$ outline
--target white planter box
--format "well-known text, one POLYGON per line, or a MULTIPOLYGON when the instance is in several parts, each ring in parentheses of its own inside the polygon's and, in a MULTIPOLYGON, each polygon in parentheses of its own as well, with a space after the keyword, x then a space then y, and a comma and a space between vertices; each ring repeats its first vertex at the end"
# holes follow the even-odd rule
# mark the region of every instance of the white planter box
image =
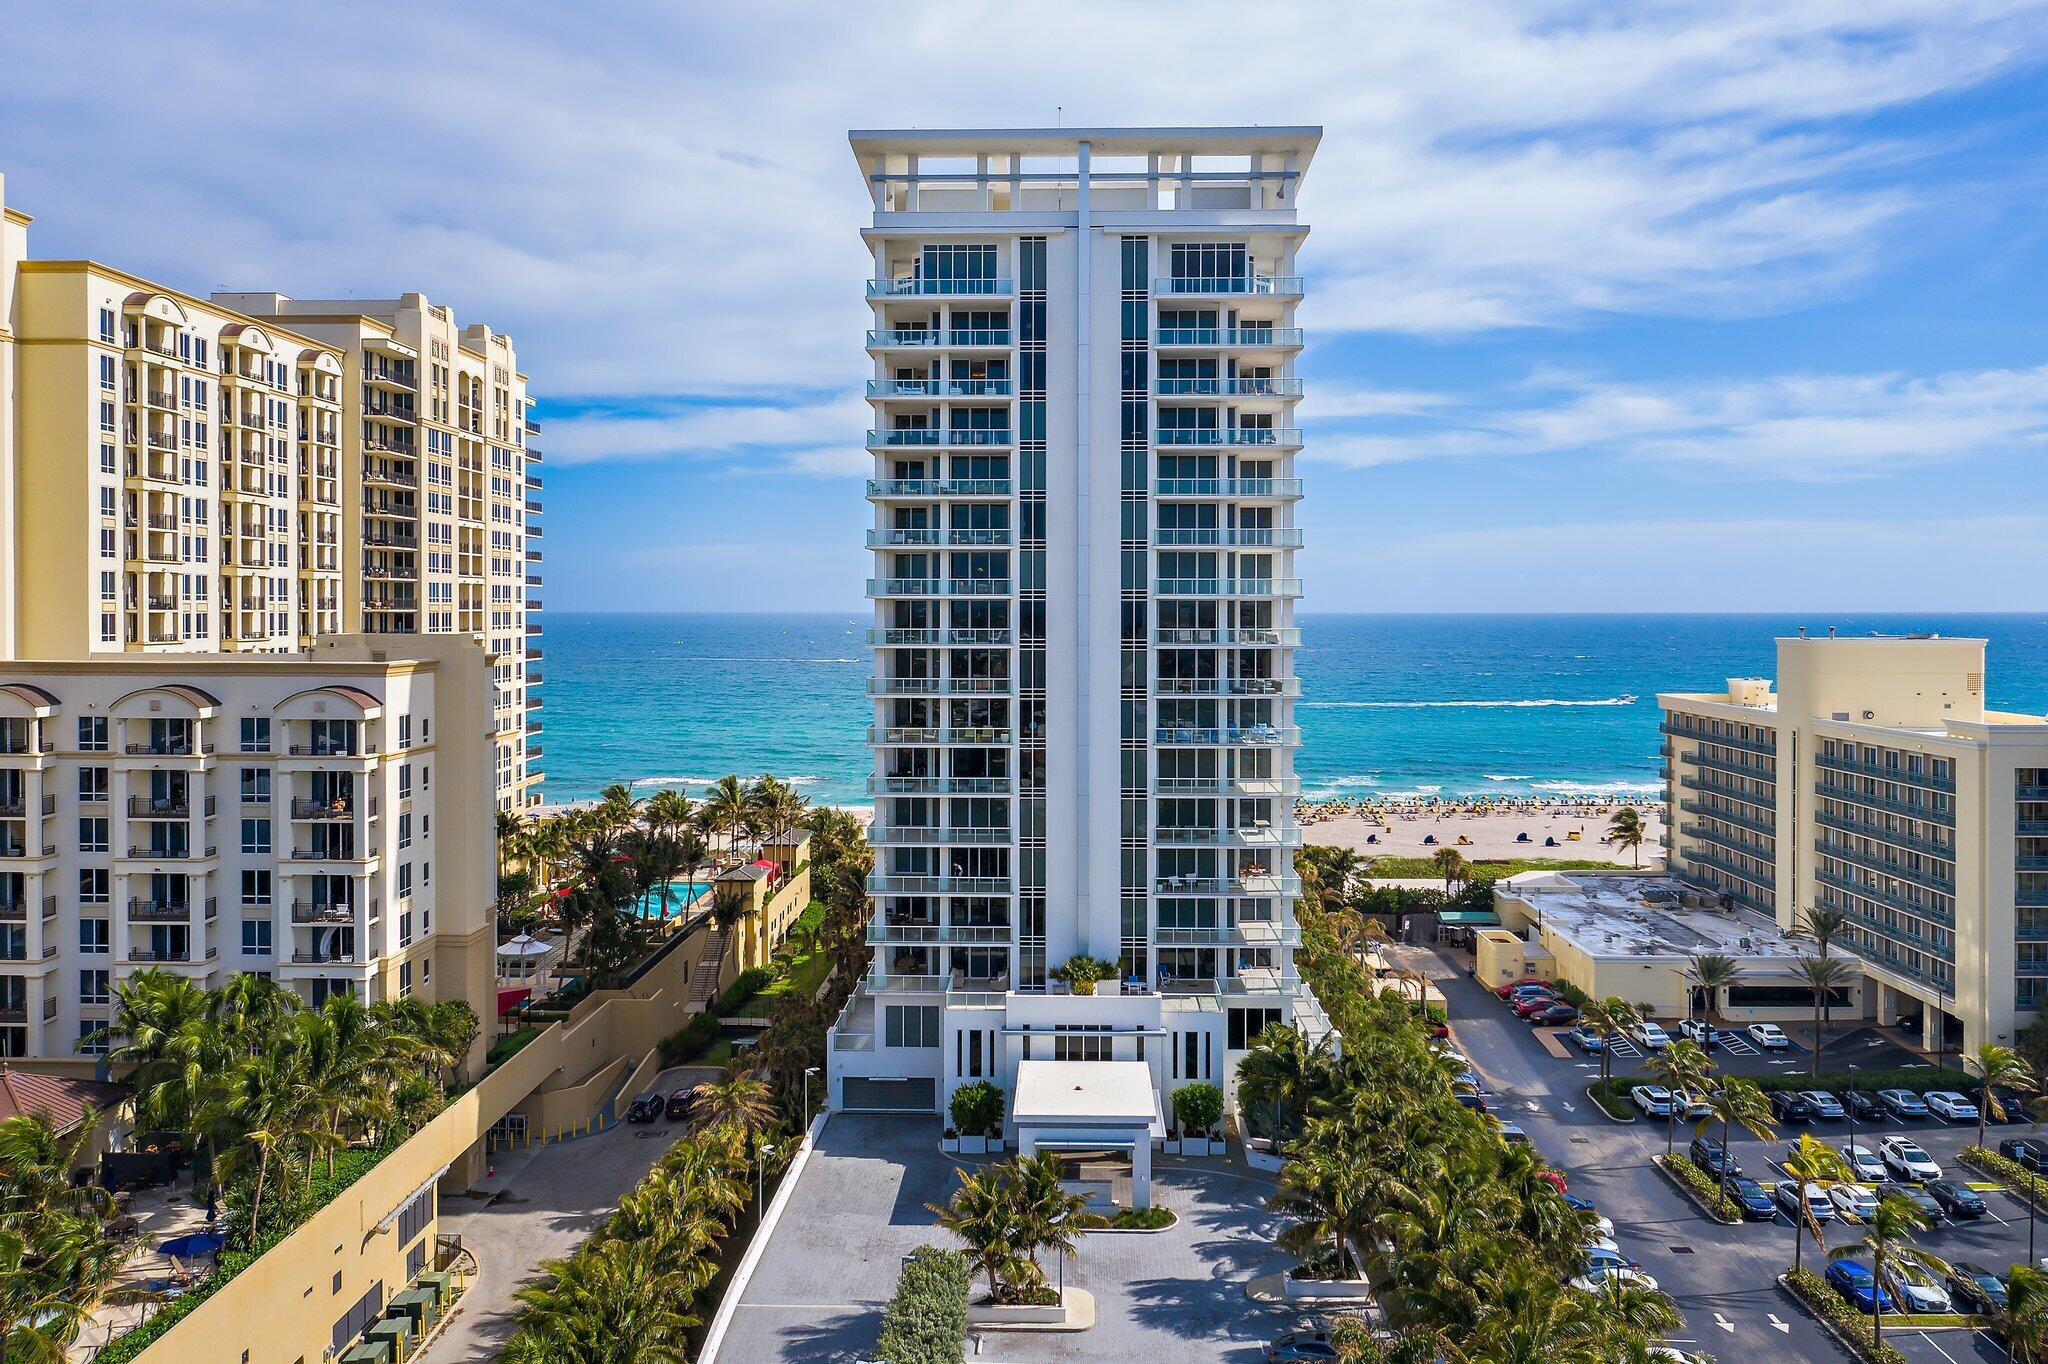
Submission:
POLYGON ((942 1151, 949 1153, 958 1153, 960 1149, 960 1139, 955 1136, 943 1136, 942 1141, 942 1151))
POLYGON ((1221 1153, 1223 1149, 1223 1142, 1202 1137, 1184 1137, 1180 1141, 1181 1154, 1193 1157, 1206 1157, 1221 1153))
POLYGON ((1324 1281, 1296 1279, 1290 1275, 1283 1280, 1283 1295, 1289 1299, 1312 1300, 1365 1300, 1371 1297, 1371 1287, 1365 1280, 1324 1281))
POLYGON ((957 1149, 962 1154, 986 1154, 988 1150, 988 1139, 984 1136, 974 1136, 962 1135, 957 1140, 957 1149))
POLYGON ((970 1325, 1012 1326, 1064 1324, 1067 1318, 1067 1307, 1063 1304, 1043 1306, 974 1304, 969 1306, 968 1317, 970 1325))

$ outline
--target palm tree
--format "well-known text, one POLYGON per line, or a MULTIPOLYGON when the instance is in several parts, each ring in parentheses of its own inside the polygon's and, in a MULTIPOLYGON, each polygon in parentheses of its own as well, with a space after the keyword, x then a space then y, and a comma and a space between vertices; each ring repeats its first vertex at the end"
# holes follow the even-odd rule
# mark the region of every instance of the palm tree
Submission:
POLYGON ((1597 1031, 1603 1040, 1600 1055, 1601 1078, 1604 1083, 1612 1077, 1613 1044, 1625 1031, 1641 1023, 1641 1016, 1634 1006, 1616 995, 1604 1000, 1590 1001, 1582 1010, 1582 1020, 1597 1031))
POLYGON ((2015 1364, 2048 1364, 2048 1272, 2036 1266, 2022 1263, 2014 1266, 2007 1279, 2007 1301, 1997 1318, 2000 1337, 2015 1364))
MULTIPOLYGON (((1911 1266, 1940 1277, 1949 1273, 1947 1262, 1914 1244, 1913 1233, 1926 1230, 1931 1225, 1926 1214, 1910 1200, 1894 1195, 1883 1198, 1865 1223, 1864 1234, 1856 1243, 1833 1248, 1829 1253, 1830 1260, 1848 1259, 1863 1251, 1870 1255, 1873 1278, 1881 1291, 1887 1261, 1911 1266)), ((1873 1354, 1882 1354, 1882 1324, 1877 1292, 1873 1292, 1871 1318, 1873 1354)))
POLYGON ((1000 1301, 999 1280, 1014 1282, 1026 1278, 1028 1262, 1018 1253, 1025 1230, 1021 1213, 999 1169, 991 1168, 972 1175, 959 1170, 960 1185, 947 1205, 926 1204, 939 1225, 956 1236, 967 1246, 967 1254, 977 1270, 987 1276, 990 1301, 1000 1301))
POLYGON ((1011 1162, 1012 1191, 1021 1212, 1022 1229, 1021 1244, 1036 1269, 1039 1249, 1051 1249, 1066 1259, 1077 1255, 1076 1219, 1087 1210, 1088 1198, 1068 1192, 1062 1182, 1063 1162, 1057 1154, 1048 1152, 1011 1162))
POLYGON ((1347 1149, 1335 1124, 1320 1120, 1310 1125, 1313 1136, 1293 1145, 1276 1182, 1277 1189, 1264 1206, 1292 1220, 1277 1239, 1280 1246, 1310 1263, 1318 1259, 1326 1248, 1332 1252, 1332 1277, 1344 1279, 1357 1277, 1353 1247, 1367 1226, 1368 1212, 1379 1198, 1381 1177, 1347 1149))
POLYGON ((739 857, 742 833, 752 815, 752 811, 747 790, 735 775, 728 774, 713 784, 699 809, 699 817, 708 828, 725 830, 728 838, 728 851, 735 860, 739 857))
POLYGON ((692 1097, 685 1128, 694 1135, 725 1129, 744 1142, 765 1134, 774 1126, 777 1117, 768 1086, 757 1077, 741 1074, 724 1081, 699 1085, 692 1097))
MULTIPOLYGON (((1763 1142, 1773 1140, 1776 1134, 1771 1122, 1771 1110, 1762 1090, 1752 1081, 1738 1077, 1724 1077, 1720 1088, 1707 1095, 1704 1101, 1710 1113, 1695 1126, 1696 1135, 1711 1122, 1720 1122, 1723 1153, 1729 1152, 1732 1127, 1739 1126, 1763 1142)), ((1728 1163, 1724 1158, 1720 1183, 1725 1195, 1729 1181, 1728 1163)))
MULTIPOLYGON (((1830 958, 1832 945, 1854 922, 1846 910, 1830 906, 1816 905, 1797 910, 1794 918, 1793 935, 1810 938, 1816 945, 1819 957, 1825 960, 1830 958)), ((1823 1005, 1820 1024, 1822 1031, 1831 1017, 1832 1001, 1831 996, 1823 1005)))
POLYGON ((1841 1155, 1808 1133, 1799 1136, 1796 1149, 1780 1162, 1784 1172, 1795 1184, 1798 1194, 1796 1201, 1799 1211, 1791 1217, 1795 1244, 1794 1273, 1801 1269, 1802 1232, 1810 1232, 1819 1248, 1825 1248, 1825 1237, 1818 1221, 1808 1203, 1806 1189, 1808 1184, 1823 1184, 1847 1178, 1848 1171, 1841 1155))
POLYGON ((1689 1040, 1678 1040, 1652 1055, 1648 1064, 1648 1073, 1672 1093, 1671 1113, 1667 1120, 1667 1157, 1671 1154, 1675 1139, 1675 1124, 1683 1105, 1696 1098, 1706 1090, 1713 1065, 1703 1049, 1689 1040))
POLYGON ((1453 885, 1467 879, 1468 865, 1465 856, 1454 847, 1441 847, 1432 855, 1432 860, 1444 882, 1446 895, 1451 894, 1453 885))
POLYGON ((1624 805, 1616 810, 1610 818, 1607 830, 1602 839, 1603 843, 1631 852, 1633 865, 1640 869, 1640 849, 1645 840, 1647 830, 1639 811, 1634 806, 1624 805))
POLYGON ((1795 966, 1795 973, 1813 992, 1815 1037, 1810 1062, 1810 1074, 1818 1074, 1820 1056, 1825 1044, 1824 1011, 1830 1004, 1834 993, 1853 978, 1850 970, 1842 961, 1821 956, 1807 957, 1801 956, 1795 966))
POLYGON ((615 1238, 587 1246, 569 1259, 544 1262, 541 1280, 519 1290, 514 1296, 521 1305, 519 1335, 530 1342, 507 1352, 507 1359, 547 1360, 552 1364, 685 1364, 688 1330, 700 1321, 684 1309, 694 1295, 689 1276, 663 1267, 655 1242, 615 1238))
POLYGON ((1981 1083, 1983 1091, 1979 1105, 1977 1144, 1980 1148, 1986 1144, 1986 1123, 1993 1117, 2005 1121, 2005 1109, 1994 1096, 1994 1086, 2003 1086, 2024 1094, 2035 1091, 2039 1085, 2032 1067, 2015 1049, 1989 1043, 1981 1043, 1974 1054, 1963 1058, 1963 1069, 1981 1083))
POLYGON ((1264 1114, 1274 1141, 1284 1141, 1295 1134, 1299 1119, 1311 1099, 1327 1086, 1331 1053, 1326 1039, 1310 1044, 1296 1028, 1274 1023, 1261 1032, 1240 1062, 1237 1074, 1238 1095, 1247 1110, 1264 1114))
POLYGON ((1720 992, 1738 982, 1744 972, 1734 958, 1722 954, 1700 953, 1689 958, 1685 971, 1689 986, 1689 1001, 1696 997, 1691 992, 1698 992, 1704 995, 1704 1011, 1707 1021, 1711 1022, 1718 1012, 1720 992))

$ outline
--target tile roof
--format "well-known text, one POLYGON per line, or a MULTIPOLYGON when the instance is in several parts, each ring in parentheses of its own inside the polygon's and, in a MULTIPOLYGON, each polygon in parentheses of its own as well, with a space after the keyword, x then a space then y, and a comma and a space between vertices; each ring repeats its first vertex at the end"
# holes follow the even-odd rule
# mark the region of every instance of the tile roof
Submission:
POLYGON ((0 1064, 0 1120, 37 1113, 47 1114, 60 1131, 70 1128, 81 1120, 88 1108, 103 1109, 124 1101, 128 1096, 128 1086, 70 1076, 21 1071, 0 1064))

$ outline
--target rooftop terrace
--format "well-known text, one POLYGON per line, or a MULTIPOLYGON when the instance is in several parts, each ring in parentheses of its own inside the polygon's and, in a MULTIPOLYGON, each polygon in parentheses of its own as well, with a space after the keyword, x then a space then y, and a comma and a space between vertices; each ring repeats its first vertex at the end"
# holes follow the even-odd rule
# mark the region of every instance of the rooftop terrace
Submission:
POLYGON ((1496 894, 1527 904, 1551 933, 1564 937, 1594 957, 1685 957, 1711 952, 1743 960, 1776 959, 1788 965, 1797 957, 1811 955, 1811 944, 1785 934, 1771 919, 1748 909, 1685 908, 1680 901, 1687 888, 1668 876, 1599 875, 1576 878, 1563 873, 1526 873, 1496 885, 1496 894))

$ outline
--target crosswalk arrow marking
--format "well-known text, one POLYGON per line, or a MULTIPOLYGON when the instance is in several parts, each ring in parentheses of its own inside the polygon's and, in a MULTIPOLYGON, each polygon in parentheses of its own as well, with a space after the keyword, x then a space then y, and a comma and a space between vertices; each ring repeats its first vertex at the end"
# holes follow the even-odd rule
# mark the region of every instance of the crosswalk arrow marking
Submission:
POLYGON ((1723 1315, 1717 1312, 1715 1315, 1715 1323, 1726 1332, 1733 1333, 1735 1329, 1734 1325, 1723 1315))
POLYGON ((1769 1323, 1776 1329, 1782 1333, 1789 1333, 1791 1328, 1774 1313, 1767 1314, 1769 1323))
POLYGON ((1566 1112, 1575 1112, 1576 1110, 1575 1105, 1568 1102, 1563 1102, 1561 1105, 1566 1112))

